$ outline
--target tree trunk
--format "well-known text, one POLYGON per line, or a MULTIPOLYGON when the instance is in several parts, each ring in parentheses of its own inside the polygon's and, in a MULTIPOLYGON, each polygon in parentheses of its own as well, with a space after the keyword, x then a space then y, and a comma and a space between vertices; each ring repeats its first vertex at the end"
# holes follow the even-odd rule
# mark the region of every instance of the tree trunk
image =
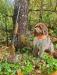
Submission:
POLYGON ((28 14, 28 0, 20 0, 20 6, 21 6, 19 19, 18 24, 19 22, 19 33, 21 34, 25 34, 26 32, 27 26, 28 14))
MULTIPOLYGON (((17 35, 17 40, 16 43, 15 43, 16 45, 15 45, 16 48, 20 47, 19 48, 22 48, 23 45, 22 45, 22 42, 21 42, 24 36, 23 36, 24 35, 26 34, 26 30, 27 30, 27 20, 28 20, 28 0, 15 0, 14 15, 13 15, 13 24, 14 24, 14 27, 13 28, 14 28, 14 34, 16 36, 17 35), (19 14, 18 14, 18 11, 19 11, 19 14), (20 7, 20 9, 19 8, 20 7), (17 18, 17 17, 19 17, 17 18), (22 37, 21 36, 22 36, 22 37), (16 43, 17 43, 17 44, 16 43)), ((15 40, 16 40, 16 39, 15 40)))
POLYGON ((18 31, 19 35, 18 33, 19 39, 18 37, 19 41, 19 47, 22 48, 24 46, 23 43, 24 45, 23 40, 25 43, 25 35, 27 30, 27 26, 28 14, 28 0, 20 0, 20 6, 21 6, 19 19, 18 24, 19 24, 18 31))

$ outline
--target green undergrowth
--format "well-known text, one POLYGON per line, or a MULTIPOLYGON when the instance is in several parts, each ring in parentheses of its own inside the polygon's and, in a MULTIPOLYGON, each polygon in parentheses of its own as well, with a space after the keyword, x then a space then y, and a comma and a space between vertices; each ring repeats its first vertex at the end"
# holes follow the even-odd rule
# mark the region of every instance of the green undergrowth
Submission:
POLYGON ((47 74, 51 74, 50 73, 57 70, 57 59, 55 59, 51 56, 47 54, 44 54, 43 58, 46 64, 43 64, 42 69, 42 71, 46 72, 45 71, 46 69, 47 74))
POLYGON ((0 75, 16 75, 17 70, 21 70, 22 71, 24 75, 26 75, 30 72, 32 71, 33 67, 31 63, 30 61, 29 63, 28 59, 25 63, 24 61, 24 64, 14 63, 10 63, 6 61, 4 61, 0 62, 0 75))
POLYGON ((0 75, 16 75, 17 70, 21 70, 22 71, 24 75, 29 75, 29 73, 33 71, 35 66, 36 65, 40 66, 40 69, 43 74, 43 75, 47 75, 51 73, 52 73, 52 72, 57 70, 57 59, 55 59, 47 54, 45 53, 43 57, 43 59, 44 63, 38 62, 38 58, 34 57, 33 56, 33 55, 25 53, 21 55, 24 56, 20 59, 22 60, 17 63, 10 63, 6 61, 0 61, 0 75), (41 64, 40 65, 40 63, 41 63, 41 64))

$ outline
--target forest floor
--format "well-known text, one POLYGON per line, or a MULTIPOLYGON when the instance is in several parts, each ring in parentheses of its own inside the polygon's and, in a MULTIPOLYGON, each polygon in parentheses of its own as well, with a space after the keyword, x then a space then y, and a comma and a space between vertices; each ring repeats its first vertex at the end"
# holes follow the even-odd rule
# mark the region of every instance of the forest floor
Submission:
MULTIPOLYGON (((46 53, 45 52, 43 58, 41 61, 38 57, 34 57, 32 53, 28 52, 22 52, 24 53, 17 52, 15 55, 14 52, 12 56, 12 54, 10 54, 9 50, 12 51, 10 48, 8 50, 6 47, 2 47, 1 49, 0 47, 0 75, 49 75, 55 71, 57 72, 57 59, 55 59, 51 56, 46 53)), ((57 73, 55 74, 52 75, 57 75, 57 73)))

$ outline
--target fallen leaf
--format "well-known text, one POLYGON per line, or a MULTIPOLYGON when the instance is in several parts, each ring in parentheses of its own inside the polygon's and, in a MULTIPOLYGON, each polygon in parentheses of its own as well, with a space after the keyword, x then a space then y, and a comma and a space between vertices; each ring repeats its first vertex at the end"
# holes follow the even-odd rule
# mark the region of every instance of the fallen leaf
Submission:
POLYGON ((49 75, 57 75, 57 71, 56 71, 51 74, 49 75))
POLYGON ((24 75, 22 71, 18 70, 17 71, 17 75, 24 75))

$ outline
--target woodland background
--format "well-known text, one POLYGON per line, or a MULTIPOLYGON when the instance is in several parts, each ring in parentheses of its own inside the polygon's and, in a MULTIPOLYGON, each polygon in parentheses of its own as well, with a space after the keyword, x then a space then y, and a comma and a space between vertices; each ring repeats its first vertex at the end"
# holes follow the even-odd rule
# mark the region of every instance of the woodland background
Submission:
MULTIPOLYGON (((37 74, 36 73, 36 69, 37 71, 38 73, 39 71, 40 75, 41 75, 41 73, 44 75, 46 75, 52 73, 52 72, 57 70, 57 59, 55 59, 47 54, 44 54, 43 58, 44 62, 42 63, 43 62, 39 63, 38 60, 38 58, 34 57, 33 58, 33 54, 31 54, 32 49, 31 42, 33 39, 33 29, 35 25, 36 24, 40 22, 48 23, 47 24, 49 32, 49 34, 51 37, 52 41, 54 44, 55 50, 57 50, 57 0, 0 0, 0 59, 2 59, 4 60, 0 62, 0 75, 16 75, 16 71, 17 73, 17 75, 39 75, 37 74), (7 54, 7 47, 8 47, 12 44, 14 44, 17 51, 18 48, 18 51, 22 50, 21 51, 21 54, 20 51, 18 55, 18 52, 17 52, 16 56, 17 56, 15 61, 18 63, 16 63, 8 62, 6 58, 9 54, 7 54), (2 49, 2 53, 1 55, 1 51, 2 49), (38 67, 39 65, 40 69, 38 67), (14 31, 17 30, 16 32, 14 31), (19 49, 20 47, 20 50, 19 49), (36 65, 36 68, 35 67, 36 65)), ((11 52, 12 54, 11 48, 8 48, 11 52)), ((11 62, 14 58, 14 54, 13 56, 11 62)))
MULTIPOLYGON (((36 24, 39 22, 44 22, 48 24, 49 32, 49 34, 56 37, 57 35, 57 0, 29 0, 28 3, 28 10, 27 8, 28 12, 28 16, 27 14, 28 18, 27 21, 28 19, 27 26, 30 31, 34 29, 33 28, 35 25, 36 24)), ((14 26, 12 18, 14 13, 14 1, 8 0, 1 0, 0 2, 0 44, 3 44, 1 42, 6 42, 8 45, 8 43, 11 39, 12 35, 12 31, 14 26)), ((17 2, 18 0, 15 1, 17 2)))

